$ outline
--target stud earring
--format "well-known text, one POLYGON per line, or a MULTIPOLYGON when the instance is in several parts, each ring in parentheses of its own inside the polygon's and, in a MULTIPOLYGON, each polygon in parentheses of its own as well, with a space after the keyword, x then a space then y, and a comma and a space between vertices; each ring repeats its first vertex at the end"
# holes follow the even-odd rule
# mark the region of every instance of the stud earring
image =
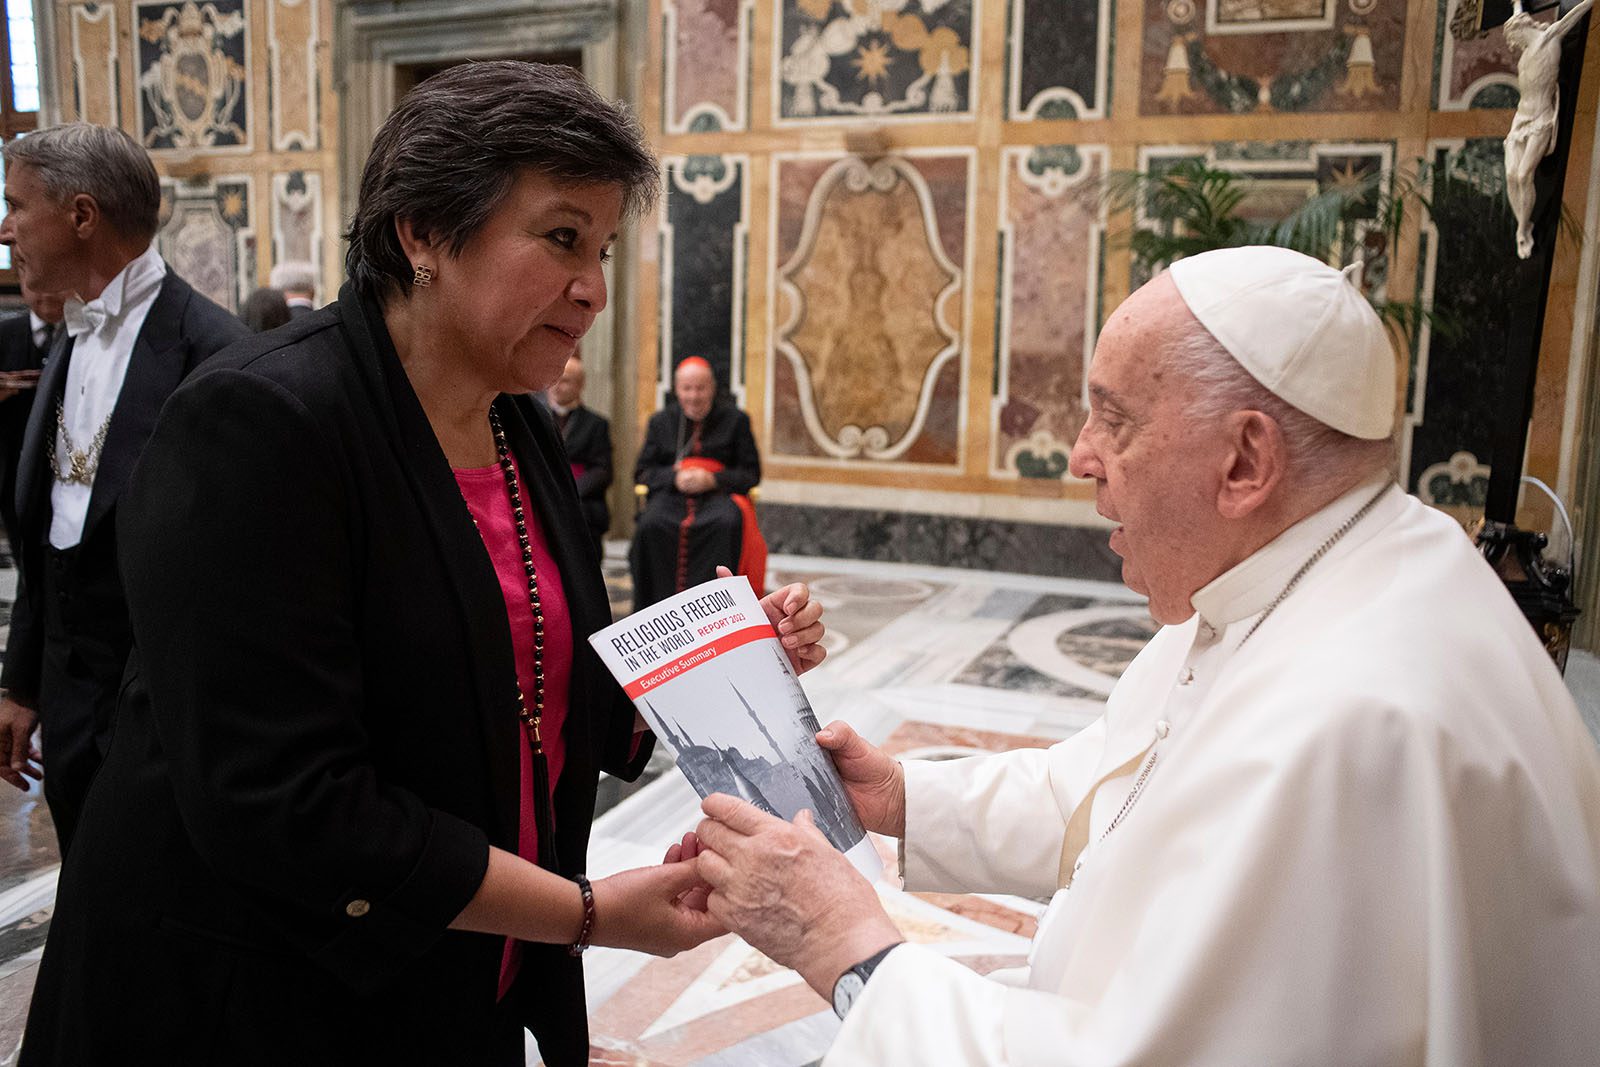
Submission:
POLYGON ((434 276, 434 269, 425 265, 416 265, 414 268, 413 285, 417 287, 430 287, 434 276))

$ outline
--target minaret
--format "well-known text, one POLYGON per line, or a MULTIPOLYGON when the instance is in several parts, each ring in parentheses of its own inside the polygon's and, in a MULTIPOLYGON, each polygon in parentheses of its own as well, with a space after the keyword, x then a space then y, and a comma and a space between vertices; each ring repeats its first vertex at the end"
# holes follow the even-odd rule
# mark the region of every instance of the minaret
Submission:
POLYGON ((763 737, 776 753, 779 762, 787 761, 787 755, 767 730, 764 724, 730 679, 730 686, 763 737))
POLYGON ((653 718, 660 721, 665 734, 664 740, 677 752, 682 752, 692 745, 692 740, 685 735, 681 736, 673 731, 673 725, 681 729, 681 725, 672 720, 670 726, 668 719, 660 714, 648 700, 645 700, 646 705, 651 712, 653 718))

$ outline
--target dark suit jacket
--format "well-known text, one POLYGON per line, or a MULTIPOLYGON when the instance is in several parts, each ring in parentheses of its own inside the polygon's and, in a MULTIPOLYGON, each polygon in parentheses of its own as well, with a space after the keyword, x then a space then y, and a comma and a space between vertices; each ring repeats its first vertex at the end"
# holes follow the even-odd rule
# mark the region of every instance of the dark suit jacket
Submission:
MULTIPOLYGON (((138 335, 107 434, 78 550, 75 664, 83 668, 85 685, 56 688, 93 702, 94 707, 40 708, 41 715, 93 715, 97 731, 106 731, 130 644, 125 601, 117 567, 116 508, 163 404, 182 379, 203 360, 249 333, 237 318, 202 295, 169 269, 138 335)), ((42 584, 51 515, 49 453, 55 442, 56 406, 64 388, 72 343, 63 336, 47 363, 26 425, 17 475, 20 579, 0 686, 35 701, 52 680, 45 678, 46 643, 41 606, 35 599, 42 584)))
MULTIPOLYGON (((65 866, 23 1050, 23 1063, 485 1064, 498 1061, 487 1047, 503 939, 445 929, 480 886, 491 845, 516 850, 520 747, 513 653, 501 586, 450 469, 374 308, 345 288, 338 303, 234 347, 173 395, 147 448, 121 515, 122 555, 136 644, 113 743, 65 866)), ((564 770, 556 787, 555 838, 563 875, 583 871, 599 769, 635 778, 649 756, 648 738, 631 760, 633 709, 584 638, 610 622, 608 599, 553 422, 529 398, 499 398, 501 418, 561 572, 575 644, 564 770)), ((528 945, 513 998, 551 1065, 587 1062, 587 1027, 580 963, 559 946, 528 945)))
POLYGON ((583 466, 583 472, 575 476, 577 490, 590 530, 602 534, 609 527, 610 517, 605 493, 612 483, 612 447, 608 419, 581 405, 570 412, 562 434, 564 445, 570 461, 583 466))
MULTIPOLYGON (((36 389, 29 389, 0 402, 0 518, 15 555, 20 535, 15 502, 16 476, 24 433, 36 389)), ((0 371, 37 370, 43 365, 45 350, 34 343, 30 314, 24 312, 0 320, 0 371)))

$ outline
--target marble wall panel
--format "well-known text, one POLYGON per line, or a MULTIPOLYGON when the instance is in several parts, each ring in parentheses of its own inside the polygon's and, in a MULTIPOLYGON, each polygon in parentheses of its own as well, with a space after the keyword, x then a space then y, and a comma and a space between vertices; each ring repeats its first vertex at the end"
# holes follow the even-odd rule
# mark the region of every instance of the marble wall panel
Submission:
MULTIPOLYGON (((1153 173, 1182 159, 1203 158, 1213 167, 1235 171, 1252 179, 1238 211, 1241 216, 1266 221, 1279 220, 1307 200, 1332 188, 1358 189, 1376 173, 1389 174, 1394 166, 1395 145, 1388 142, 1333 142, 1283 141, 1279 142, 1221 142, 1198 146, 1142 146, 1139 153, 1140 169, 1153 173)), ((1361 258, 1365 265, 1362 274, 1362 288, 1380 301, 1386 296, 1391 251, 1381 227, 1376 225, 1376 204, 1366 210, 1353 211, 1339 227, 1336 243, 1327 253, 1342 264, 1361 258)), ((1171 228, 1171 222, 1150 217, 1140 210, 1138 225, 1171 228)), ((1148 279, 1135 267, 1132 280, 1137 285, 1148 279)))
POLYGON ((867 561, 913 563, 1120 582, 1122 560, 1109 548, 1106 530, 1090 527, 989 519, 951 515, 931 515, 898 510, 840 508, 763 502, 759 506, 760 526, 772 552, 867 561))
POLYGON ((139 136, 149 149, 250 149, 249 33, 244 0, 211 0, 202 6, 192 1, 157 0, 135 4, 136 44, 140 97, 139 136))
POLYGON ((776 163, 771 307, 773 386, 769 407, 774 448, 798 458, 953 465, 961 459, 962 390, 969 269, 967 261, 972 152, 931 150, 929 154, 864 160, 858 157, 780 158, 776 163))
POLYGON ((255 288, 256 237, 253 225, 251 182, 247 176, 221 176, 193 182, 181 182, 162 178, 162 227, 157 236, 158 249, 174 270, 200 292, 225 308, 237 311, 250 291, 255 288))
POLYGON ((308 150, 319 148, 318 68, 319 26, 319 0, 267 0, 267 25, 270 71, 269 81, 272 147, 275 151, 308 150))
POLYGON ((1392 110, 1398 108, 1405 42, 1406 0, 1146 0, 1141 74, 1140 113, 1189 115, 1392 110))
POLYGON ((118 22, 116 6, 110 2, 72 4, 57 8, 57 19, 66 22, 69 31, 63 35, 70 75, 70 96, 62 101, 63 118, 105 125, 118 125, 120 121, 120 84, 118 54, 118 22))
POLYGON ((1080 118, 1104 118, 1109 111, 1110 59, 1114 19, 1113 0, 1011 0, 1007 117, 1013 120, 1080 118))
MULTIPOLYGON (((1446 111, 1479 108, 1513 108, 1519 99, 1515 77, 1516 59, 1499 28, 1479 33, 1476 27, 1481 3, 1470 0, 1465 6, 1461 0, 1440 0, 1434 53, 1433 107, 1446 111)), ((1533 16, 1540 22, 1553 22, 1556 12, 1552 9, 1533 16)))
POLYGON ((667 133, 740 131, 747 127, 746 108, 749 67, 749 24, 754 0, 663 0, 663 120, 667 133))
MULTIPOLYGON (((293 262, 320 267, 323 249, 322 216, 323 203, 321 175, 313 170, 274 173, 271 178, 272 198, 272 261, 274 265, 293 262)), ((317 294, 319 301, 331 298, 319 283, 317 294)))
POLYGON ((1109 167, 1106 146, 1060 146, 1007 149, 1002 157, 1001 201, 1002 249, 997 365, 992 409, 993 472, 1004 476, 1049 479, 1067 479, 1067 456, 1087 413, 1085 380, 1097 330, 1105 208, 1097 186, 1109 167))
POLYGON ((905 118, 947 117, 971 112, 975 56, 973 0, 905 0, 900 4, 877 0, 778 0, 779 31, 774 39, 774 105, 778 121, 861 119, 877 121, 905 118))
POLYGON ((1433 145, 1431 160, 1436 171, 1431 218, 1425 223, 1419 269, 1421 291, 1454 326, 1448 336, 1424 329, 1414 359, 1401 444, 1406 489, 1464 519, 1480 515, 1486 498, 1493 422, 1501 388, 1503 354, 1511 344, 1501 293, 1516 289, 1521 265, 1514 252, 1515 223, 1498 188, 1479 188, 1466 172, 1452 167, 1457 159, 1490 169, 1500 165, 1502 142, 1494 138, 1433 145))
POLYGON ((712 156, 668 157, 664 158, 666 205, 661 224, 661 276, 659 401, 670 391, 671 369, 683 358, 697 355, 711 363, 721 391, 730 391, 742 403, 745 377, 743 336, 747 210, 746 203, 748 156, 712 156))

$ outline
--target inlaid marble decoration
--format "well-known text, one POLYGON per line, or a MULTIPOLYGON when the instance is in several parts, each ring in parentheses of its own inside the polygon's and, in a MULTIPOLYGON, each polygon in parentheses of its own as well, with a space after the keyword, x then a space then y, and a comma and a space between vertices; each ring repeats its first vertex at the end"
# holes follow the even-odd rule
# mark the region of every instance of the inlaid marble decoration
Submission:
POLYGON ((1434 142, 1429 148, 1436 179, 1431 194, 1432 216, 1423 221, 1419 263, 1421 295, 1457 326, 1446 337, 1424 327, 1416 347, 1401 436, 1401 457, 1406 489, 1464 520, 1480 516, 1486 500, 1493 427, 1502 384, 1507 322, 1502 302, 1493 294, 1515 291, 1520 262, 1514 254, 1514 223, 1498 181, 1481 182, 1474 177, 1484 169, 1493 174, 1502 160, 1502 143, 1496 138, 1464 142, 1434 142))
POLYGON ((319 42, 319 0, 267 0, 267 25, 270 72, 269 82, 272 144, 276 151, 311 150, 319 147, 319 84, 317 58, 319 42))
POLYGON ((118 27, 116 5, 110 2, 70 4, 62 13, 69 28, 66 44, 71 72, 71 99, 64 102, 64 117, 102 125, 117 126, 120 122, 120 83, 117 53, 118 27))
POLYGON ((150 150, 250 148, 248 30, 244 0, 212 0, 203 5, 190 1, 157 0, 135 4, 140 97, 140 136, 150 150))
POLYGON ((196 182, 162 180, 164 224, 157 237, 159 251, 175 271, 200 292, 225 308, 236 311, 255 284, 255 233, 252 222, 251 185, 248 176, 223 176, 196 182))
POLYGON ((746 128, 747 84, 749 68, 750 19, 755 0, 663 0, 663 119, 667 133, 740 131, 746 128))
POLYGON ((997 363, 992 411, 993 471, 1001 476, 1066 480, 1069 451, 1086 416, 1086 375, 1096 336, 1105 209, 1097 187, 1108 166, 1109 151, 1105 146, 1063 145, 1007 149, 1002 157, 1001 201, 1002 245, 997 363))
POLYGON ((875 120, 970 113, 972 106, 973 65, 975 61, 973 1, 967 0, 777 0, 780 28, 776 41, 779 53, 774 64, 774 97, 778 120, 861 118, 875 120))
MULTIPOLYGON (((1499 28, 1478 32, 1475 18, 1467 25, 1472 10, 1464 11, 1461 0, 1440 0, 1434 57, 1433 106, 1438 110, 1515 108, 1520 98, 1515 79, 1516 58, 1507 45, 1499 28)), ((1554 21, 1556 8, 1532 16, 1540 23, 1554 21)))
POLYGON ((1141 68, 1140 113, 1189 115, 1391 110, 1398 109, 1407 4, 1402 0, 1146 0, 1141 68))
POLYGON ((772 312, 771 395, 772 449, 787 456, 848 461, 872 460, 948 465, 959 462, 968 268, 967 263, 971 152, 930 149, 930 154, 879 158, 780 158, 776 164, 772 312))
MULTIPOLYGON (((1393 169, 1395 148, 1391 142, 1355 142, 1333 143, 1286 141, 1282 142, 1219 142, 1202 146, 1144 146, 1139 151, 1139 169, 1153 173, 1182 159, 1204 158, 1213 167, 1235 171, 1250 178, 1245 197, 1238 210, 1246 218, 1276 222, 1319 193, 1336 188, 1357 190, 1375 174, 1388 175, 1393 169)), ((1376 219, 1376 204, 1353 212, 1339 225, 1335 248, 1329 248, 1329 256, 1341 263, 1363 260, 1362 289, 1380 301, 1386 295, 1390 252, 1386 236, 1376 219)), ((1152 219, 1140 209, 1136 211, 1137 225, 1150 227, 1171 226, 1170 222, 1152 219)), ((1135 286, 1148 279, 1135 268, 1132 280, 1135 286)))
POLYGON ((1115 18, 1112 0, 1010 0, 1010 28, 1008 117, 1014 120, 1037 119, 1086 119, 1106 117, 1109 98, 1110 52, 1115 18))
MULTIPOLYGON (((272 197, 272 247, 274 265, 287 262, 308 263, 320 268, 322 261, 322 198, 321 175, 315 171, 292 171, 273 174, 271 179, 272 197)), ((319 303, 325 295, 320 284, 316 295, 319 303)))
POLYGON ((660 401, 670 392, 671 370, 683 357, 699 356, 711 363, 720 389, 728 390, 742 402, 744 385, 744 300, 747 211, 746 190, 747 156, 669 156, 663 160, 666 193, 661 232, 660 401))

